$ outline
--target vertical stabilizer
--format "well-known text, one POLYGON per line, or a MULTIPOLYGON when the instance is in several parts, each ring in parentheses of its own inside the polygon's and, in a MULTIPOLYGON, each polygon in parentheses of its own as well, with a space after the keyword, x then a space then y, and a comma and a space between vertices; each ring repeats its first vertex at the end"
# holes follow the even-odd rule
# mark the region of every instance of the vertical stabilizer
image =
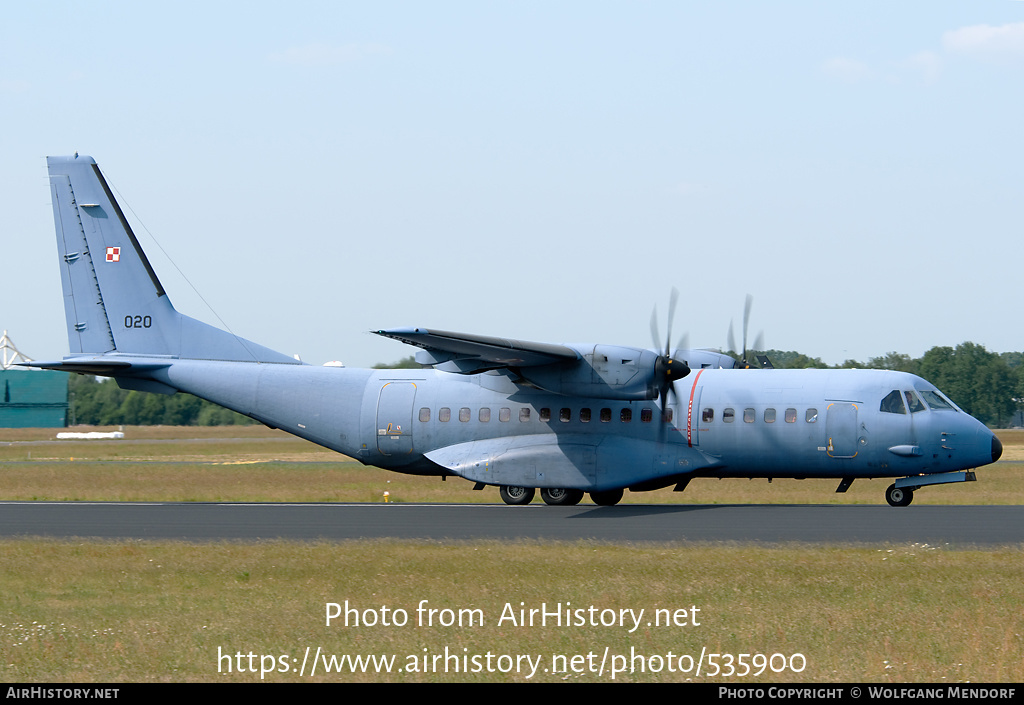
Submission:
POLYGON ((293 359, 178 313, 171 304, 161 284, 93 158, 76 155, 69 157, 47 157, 71 355, 116 353, 196 359, 296 363, 293 359))

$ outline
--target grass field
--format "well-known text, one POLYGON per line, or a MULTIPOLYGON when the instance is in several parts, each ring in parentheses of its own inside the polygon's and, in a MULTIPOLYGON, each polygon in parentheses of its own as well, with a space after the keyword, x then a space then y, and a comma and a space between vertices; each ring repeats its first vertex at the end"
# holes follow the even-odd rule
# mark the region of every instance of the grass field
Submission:
POLYGON ((950 551, 922 546, 865 548, 785 547, 759 549, 730 546, 630 546, 520 542, 513 545, 491 542, 456 544, 376 541, 327 544, 235 544, 16 542, 0 542, 4 566, 0 580, 4 606, 0 618, 1 679, 12 682, 259 681, 261 664, 267 681, 570 681, 612 682, 611 665, 646 669, 616 673, 615 681, 822 682, 1019 682, 1024 680, 1024 613, 1021 609, 1024 562, 1021 550, 950 551), (507 603, 514 609, 570 608, 645 611, 639 629, 629 617, 624 626, 498 623, 507 603), (376 655, 396 658, 390 673, 335 672, 299 675, 306 648, 328 655, 376 655), (343 617, 325 626, 326 604, 347 602, 365 619, 408 613, 405 626, 344 626, 343 617), (698 660, 701 653, 732 654, 734 671, 758 665, 753 654, 778 657, 759 675, 724 677, 730 662, 720 656, 716 678, 706 656, 700 676, 685 656, 698 660), (531 678, 497 656, 539 657, 541 666, 531 678), (647 626, 657 608, 686 619, 677 625, 647 626), (416 609, 422 600, 436 611, 434 626, 418 626, 416 609), (461 656, 479 657, 480 672, 452 672, 461 656), (457 624, 458 610, 479 610, 480 619, 457 624), (418 666, 428 657, 427 672, 407 672, 411 655, 418 666), (494 673, 486 671, 485 654, 492 653, 494 673), (439 660, 447 647, 457 662, 439 660), (449 609, 451 626, 439 625, 449 609))
MULTIPOLYGON (((615 545, 586 542, 465 542, 220 543, 60 541, 0 540, 0 679, 11 682, 261 681, 284 682, 714 681, 731 683, 798 682, 1019 682, 1024 680, 1024 556, 1019 546, 980 551, 917 545, 857 546, 615 545), (524 626, 500 619, 507 603, 513 609, 595 608, 595 616, 626 615, 627 625, 524 626), (326 604, 347 602, 365 619, 405 609, 409 621, 403 626, 325 624, 326 604), (383 663, 325 673, 326 660, 309 676, 316 649, 327 658, 360 655, 394 659, 389 671, 383 663), (686 618, 686 625, 649 625, 656 610, 686 618), (438 610, 430 627, 416 624, 420 601, 438 610), (447 626, 437 623, 460 612, 467 621, 477 614, 484 621, 447 626), (644 609, 641 625, 632 632, 627 610, 644 609)), ((0 431, 0 499, 381 501, 385 490, 397 501, 499 501, 495 491, 473 492, 468 482, 407 477, 360 466, 302 441, 259 427, 166 429, 128 428, 124 441, 54 442, 51 431, 0 431)), ((695 480, 683 495, 669 491, 627 495, 624 501, 754 503, 881 503, 886 481, 857 481, 846 495, 835 495, 832 481, 695 480)), ((1009 459, 979 471, 979 482, 921 490, 914 502, 1021 504, 1024 433, 1000 433, 1009 459)))

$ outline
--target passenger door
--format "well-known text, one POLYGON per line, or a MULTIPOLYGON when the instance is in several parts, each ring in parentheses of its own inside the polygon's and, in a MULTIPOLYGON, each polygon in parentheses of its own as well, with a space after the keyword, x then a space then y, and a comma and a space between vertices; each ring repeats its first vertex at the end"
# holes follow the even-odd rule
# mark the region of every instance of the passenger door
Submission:
POLYGON ((413 451, 413 414, 416 390, 416 385, 411 382, 388 382, 381 389, 378 401, 376 430, 377 434, 377 445, 379 452, 386 456, 408 454, 413 451))
POLYGON ((827 453, 832 458, 854 458, 857 454, 857 405, 849 402, 831 402, 828 407, 826 417, 827 453))

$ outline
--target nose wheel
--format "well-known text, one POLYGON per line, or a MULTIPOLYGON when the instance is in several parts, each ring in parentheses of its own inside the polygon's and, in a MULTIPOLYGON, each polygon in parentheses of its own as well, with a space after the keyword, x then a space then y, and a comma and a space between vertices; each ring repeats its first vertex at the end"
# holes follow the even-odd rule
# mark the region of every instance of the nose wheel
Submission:
POLYGON ((887 488, 885 495, 887 503, 891 506, 897 507, 902 507, 909 506, 913 500, 913 490, 909 488, 897 488, 894 483, 887 488))

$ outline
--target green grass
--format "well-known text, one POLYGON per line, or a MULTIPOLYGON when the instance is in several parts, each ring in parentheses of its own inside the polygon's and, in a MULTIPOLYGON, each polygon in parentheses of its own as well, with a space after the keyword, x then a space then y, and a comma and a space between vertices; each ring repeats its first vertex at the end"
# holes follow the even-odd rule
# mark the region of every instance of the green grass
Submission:
MULTIPOLYGON (((459 544, 377 541, 318 544, 263 543, 194 546, 177 543, 84 543, 41 541, 0 542, 4 568, 0 576, 0 678, 11 682, 258 681, 261 674, 229 672, 217 653, 287 656, 297 669, 307 647, 328 654, 383 654, 396 656, 400 667, 412 656, 443 654, 446 645, 455 654, 530 654, 550 669, 552 655, 625 655, 701 654, 803 654, 805 670, 727 678, 685 673, 618 673, 616 681, 821 682, 1019 682, 1024 680, 1024 560, 1020 550, 952 551, 918 545, 870 548, 607 545, 591 543, 479 542, 459 544), (528 609, 569 603, 578 608, 646 610, 642 626, 632 634, 617 626, 521 626, 497 623, 507 602, 517 609, 522 601, 528 609), (405 627, 325 625, 325 603, 347 601, 360 610, 404 609, 410 617, 405 627), (416 608, 422 599, 435 609, 479 609, 484 625, 417 627, 416 608), (652 610, 694 608, 699 626, 646 626, 652 610)), ((524 673, 322 673, 316 681, 523 681, 524 673)), ((537 673, 532 681, 611 681, 607 672, 537 673)), ((271 673, 264 679, 275 682, 312 680, 295 672, 271 673)))

